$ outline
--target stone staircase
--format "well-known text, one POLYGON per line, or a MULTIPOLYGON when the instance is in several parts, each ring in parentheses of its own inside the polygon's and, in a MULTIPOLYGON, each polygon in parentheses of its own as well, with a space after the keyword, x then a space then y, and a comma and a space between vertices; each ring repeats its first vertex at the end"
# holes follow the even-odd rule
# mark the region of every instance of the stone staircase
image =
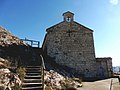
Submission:
POLYGON ((23 81, 22 86, 22 90, 43 90, 43 86, 42 81, 43 83, 42 78, 42 68, 39 66, 27 66, 26 69, 26 75, 23 81))

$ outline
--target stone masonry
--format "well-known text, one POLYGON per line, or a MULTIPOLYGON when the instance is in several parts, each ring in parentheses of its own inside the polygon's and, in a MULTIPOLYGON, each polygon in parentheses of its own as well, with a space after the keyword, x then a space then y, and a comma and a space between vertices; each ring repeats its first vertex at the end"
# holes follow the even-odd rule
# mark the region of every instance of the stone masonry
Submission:
POLYGON ((110 57, 106 57, 102 58, 96 58, 97 66, 97 76, 101 77, 99 78, 104 78, 111 77, 113 75, 112 70, 112 58, 110 57))
MULTIPOLYGON (((94 47, 93 30, 90 29, 74 21, 74 14, 68 11, 63 14, 63 21, 47 29, 47 33, 44 40, 43 47, 42 46, 44 53, 45 51, 47 55, 53 58, 54 58, 55 62, 61 65, 67 66, 74 69, 75 70, 71 72, 73 73, 76 73, 83 76, 84 77, 89 78, 93 78, 100 74, 96 74, 99 73, 97 69, 99 62, 96 62, 95 51, 94 47)), ((112 66, 111 63, 110 65, 112 66)), ((108 67, 107 65, 106 67, 108 67)))

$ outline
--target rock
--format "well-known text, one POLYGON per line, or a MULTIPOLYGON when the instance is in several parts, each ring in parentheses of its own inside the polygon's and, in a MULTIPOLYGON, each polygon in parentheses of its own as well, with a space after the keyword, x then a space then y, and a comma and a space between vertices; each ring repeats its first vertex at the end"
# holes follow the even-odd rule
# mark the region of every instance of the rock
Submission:
POLYGON ((8 90, 5 88, 9 88, 9 90, 11 90, 11 86, 12 87, 20 86, 21 85, 21 81, 18 76, 18 75, 12 73, 5 65, 7 61, 7 60, 0 58, 0 90, 8 90))
POLYGON ((11 72, 10 71, 10 70, 6 68, 4 69, 0 69, 0 73, 6 74, 11 72))
POLYGON ((0 62, 5 62, 5 59, 4 59, 0 57, 0 62))
POLYGON ((13 74, 9 72, 10 73, 4 73, 0 74, 1 78, 0 76, 0 84, 1 86, 0 87, 3 88, 4 86, 4 89, 0 89, 0 90, 4 90, 5 89, 6 90, 6 88, 10 88, 8 89, 11 90, 12 87, 16 87, 21 85, 21 81, 18 76, 18 75, 13 74))
POLYGON ((61 83, 60 82, 66 79, 63 77, 63 76, 56 72, 52 70, 48 71, 50 72, 46 71, 45 72, 45 78, 46 84, 47 86, 51 86, 53 89, 57 88, 61 89, 62 87, 61 88, 61 83))
MULTIPOLYGON (((49 70, 51 71, 45 71, 45 75, 44 80, 45 78, 45 84, 47 85, 45 85, 47 88, 51 88, 50 87, 54 90, 58 89, 62 90, 60 89, 74 88, 78 88, 82 86, 81 82, 80 84, 79 81, 76 80, 75 82, 75 80, 71 78, 65 77, 58 73, 53 70, 49 70)), ((78 80, 80 80, 79 78, 78 80)))
POLYGON ((19 45, 24 45, 29 46, 17 37, 12 34, 8 31, 4 29, 4 28, 0 26, 0 46, 4 47, 7 46, 14 44, 19 45))

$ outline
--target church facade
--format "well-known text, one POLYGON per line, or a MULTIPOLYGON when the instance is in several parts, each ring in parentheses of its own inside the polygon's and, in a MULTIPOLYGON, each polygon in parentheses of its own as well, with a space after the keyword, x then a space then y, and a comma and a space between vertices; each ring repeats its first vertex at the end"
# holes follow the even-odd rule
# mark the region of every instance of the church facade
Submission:
POLYGON ((43 47, 43 51, 46 52, 47 55, 53 58, 54 58, 55 62, 61 65, 63 65, 71 68, 75 70, 73 71, 71 72, 73 73, 77 73, 82 76, 86 78, 103 77, 105 78, 113 76, 112 75, 112 58, 106 57, 108 58, 96 58, 95 54, 94 41, 93 34, 93 30, 90 29, 74 21, 74 15, 73 13, 68 11, 68 12, 63 13, 63 21, 51 27, 46 30, 47 31, 46 36, 44 40, 43 47))

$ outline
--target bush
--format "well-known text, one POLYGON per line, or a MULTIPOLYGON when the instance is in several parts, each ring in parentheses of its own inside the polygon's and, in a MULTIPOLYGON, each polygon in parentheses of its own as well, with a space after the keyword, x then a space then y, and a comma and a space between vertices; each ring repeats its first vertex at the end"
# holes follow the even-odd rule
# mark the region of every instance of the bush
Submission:
POLYGON ((16 72, 18 73, 21 80, 22 81, 23 81, 26 74, 26 69, 24 67, 21 67, 17 68, 16 72))

